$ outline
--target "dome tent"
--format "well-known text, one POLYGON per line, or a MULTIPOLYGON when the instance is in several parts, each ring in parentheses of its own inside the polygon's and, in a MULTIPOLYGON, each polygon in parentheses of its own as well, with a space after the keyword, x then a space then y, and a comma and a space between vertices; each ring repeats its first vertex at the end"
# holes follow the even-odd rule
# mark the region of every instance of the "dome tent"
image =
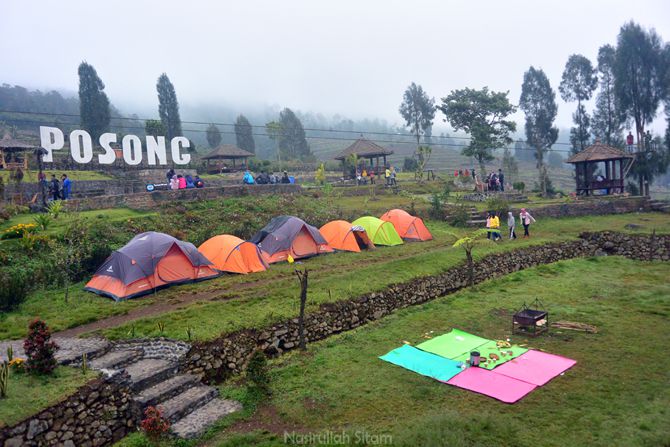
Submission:
POLYGON ((218 235, 209 239, 199 246, 198 249, 206 258, 212 262, 217 269, 226 272, 246 274, 248 273, 266 271, 267 265, 263 258, 259 249, 255 244, 243 240, 233 235, 218 235))
POLYGON ((294 259, 300 259, 334 251, 316 228, 293 216, 276 216, 267 225, 252 237, 250 241, 258 246, 266 262, 271 263, 287 260, 289 255, 294 259))
POLYGON ((352 223, 353 225, 360 226, 364 228, 368 236, 375 245, 382 245, 391 246, 403 244, 403 240, 402 240, 393 226, 390 222, 386 222, 373 216, 364 216, 356 220, 352 223))
POLYGON ((364 228, 360 226, 355 226, 348 222, 343 220, 336 220, 328 223, 323 226, 319 230, 331 247, 337 250, 359 252, 364 249, 374 248, 374 245, 368 236, 364 228))
POLYGON ((136 236, 122 248, 113 252, 96 272, 90 281, 86 284, 85 289, 101 295, 108 296, 117 301, 137 297, 171 285, 210 279, 221 274, 191 243, 181 241, 164 233, 146 232, 136 236))
POLYGON ((411 215, 404 210, 396 209, 392 209, 381 216, 380 220, 391 222, 401 238, 408 241, 426 241, 434 239, 431 234, 424 224, 422 219, 411 215))

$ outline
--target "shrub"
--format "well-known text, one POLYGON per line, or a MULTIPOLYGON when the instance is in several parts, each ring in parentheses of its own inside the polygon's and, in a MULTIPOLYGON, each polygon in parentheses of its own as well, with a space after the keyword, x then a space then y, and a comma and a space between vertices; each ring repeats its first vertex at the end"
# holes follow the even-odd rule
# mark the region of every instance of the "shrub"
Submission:
POLYGON ((432 219, 439 220, 444 220, 444 208, 442 200, 439 194, 434 193, 431 197, 430 204, 429 215, 432 219))
POLYGON ((495 211, 498 216, 505 216, 509 210, 510 206, 509 202, 505 199, 501 197, 496 195, 488 199, 486 203, 487 205, 487 210, 491 211, 495 211))
POLYGON ((57 219, 62 212, 64 212, 64 206, 62 201, 58 200, 49 203, 48 207, 47 205, 47 210, 49 214, 50 215, 55 219, 57 219))
POLYGON ((23 302, 26 298, 30 288, 30 277, 26 270, 21 268, 11 267, 6 269, 0 270, 0 284, 3 284, 0 288, 0 310, 5 311, 9 311, 15 308, 23 302))
POLYGON ((526 186, 524 182, 514 182, 513 184, 513 188, 523 193, 525 189, 526 186))
POLYGON ((270 377, 267 363, 267 359, 264 353, 260 350, 256 350, 251 357, 246 369, 246 377, 248 382, 247 386, 250 391, 264 395, 268 395, 271 393, 270 386, 270 377))
POLYGON ((404 160, 403 165, 403 169, 405 172, 409 172, 414 171, 418 168, 418 162, 415 158, 411 157, 405 157, 404 160))
POLYGON ((638 185, 633 182, 629 181, 626 185, 626 190, 632 195, 636 196, 640 195, 640 191, 638 185))
POLYGON ((3 232, 0 238, 4 240, 7 239, 20 238, 24 236, 24 234, 33 232, 37 229, 37 225, 33 223, 27 224, 20 223, 9 228, 3 232))
POLYGON ((456 227, 466 227, 468 221, 470 217, 468 206, 462 203, 459 203, 450 209, 448 220, 449 224, 456 227))
POLYGON ((52 221, 52 220, 49 214, 38 214, 32 219, 35 223, 42 231, 46 231, 47 229, 50 225, 52 221))
POLYGON ((22 238, 19 239, 19 244, 21 245, 22 249, 29 253, 32 253, 41 249, 48 247, 50 240, 48 236, 41 235, 37 235, 30 233, 24 233, 22 238))
POLYGON ((28 335, 24 342, 24 350, 27 356, 26 369, 29 373, 44 375, 51 374, 56 367, 57 363, 54 355, 58 347, 56 343, 51 340, 51 333, 46 323, 39 318, 30 323, 28 335))
POLYGON ((168 432, 170 428, 170 424, 168 420, 164 418, 162 409, 159 407, 149 406, 144 413, 145 418, 141 422, 141 428, 144 432, 149 440, 156 446, 160 441, 168 432))

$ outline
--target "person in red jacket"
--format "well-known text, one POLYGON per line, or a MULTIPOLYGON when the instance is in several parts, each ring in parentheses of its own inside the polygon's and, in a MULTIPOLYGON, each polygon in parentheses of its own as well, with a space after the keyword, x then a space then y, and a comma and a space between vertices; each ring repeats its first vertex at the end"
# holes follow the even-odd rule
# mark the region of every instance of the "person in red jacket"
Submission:
POLYGON ((179 189, 185 189, 186 187, 186 179, 182 176, 184 175, 178 175, 178 183, 179 189))
POLYGON ((628 135, 626 141, 628 152, 634 152, 634 138, 631 131, 628 135))

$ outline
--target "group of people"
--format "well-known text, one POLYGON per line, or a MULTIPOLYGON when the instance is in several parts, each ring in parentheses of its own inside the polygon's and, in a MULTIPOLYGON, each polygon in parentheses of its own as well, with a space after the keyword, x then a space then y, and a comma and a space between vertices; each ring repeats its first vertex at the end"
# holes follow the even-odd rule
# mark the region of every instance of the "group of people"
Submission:
POLYGON ((166 174, 167 180, 171 190, 185 189, 190 188, 203 188, 205 185, 203 180, 197 175, 194 177, 189 174, 184 175, 175 173, 174 169, 170 169, 166 174))
MULTIPOLYGON (((368 183, 372 184, 376 184, 376 179, 378 175, 374 168, 367 169, 364 167, 360 169, 358 168, 352 169, 352 173, 358 185, 367 185, 368 183)), ((393 186, 397 185, 396 176, 397 178, 397 172, 394 166, 387 166, 383 173, 386 186, 393 186)))
POLYGON ((283 171, 283 173, 281 177, 275 174, 274 172, 270 173, 263 171, 255 178, 248 169, 244 173, 242 181, 243 183, 248 185, 255 184, 288 184, 292 183, 287 171, 283 171))
POLYGON ((502 169, 498 169, 498 172, 492 172, 487 175, 485 181, 489 191, 493 191, 504 192, 505 190, 505 177, 502 169))
MULTIPOLYGON (((495 241, 503 239, 500 233, 500 219, 495 211, 488 211, 486 222, 487 234, 487 238, 495 241)), ((529 229, 531 224, 536 222, 532 215, 524 208, 522 208, 519 215, 519 219, 524 229, 524 238, 530 237, 529 229)), ((516 220, 512 211, 508 212, 507 222, 509 237, 510 240, 518 238, 515 230, 516 226, 516 220)))
POLYGON ((72 180, 65 174, 61 174, 61 180, 58 179, 55 174, 51 174, 51 178, 48 182, 47 179, 46 174, 40 171, 38 175, 38 179, 39 183, 48 189, 48 194, 52 200, 67 200, 72 195, 72 180))

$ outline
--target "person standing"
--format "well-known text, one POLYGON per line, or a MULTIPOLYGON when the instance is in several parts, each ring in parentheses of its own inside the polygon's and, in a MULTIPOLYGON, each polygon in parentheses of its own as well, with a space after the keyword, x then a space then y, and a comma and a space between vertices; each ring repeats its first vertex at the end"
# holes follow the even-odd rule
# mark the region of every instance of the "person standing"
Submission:
POLYGON ((63 174, 61 178, 62 182, 62 200, 66 200, 70 197, 71 193, 72 181, 68 178, 67 174, 63 174))
POLYGON ((629 131, 629 133, 627 137, 626 138, 627 151, 631 153, 634 152, 634 138, 632 134, 633 133, 629 131))
POLYGON ((507 223, 509 231, 509 238, 510 240, 518 238, 517 237, 515 231, 515 219, 512 211, 508 211, 508 216, 507 223))
POLYGON ((487 239, 491 239, 491 224, 492 214, 489 210, 489 212, 487 212, 486 225, 487 235, 487 239))
POLYGON ((391 177, 391 182, 392 186, 396 186, 396 171, 395 167, 392 166, 390 175, 391 177))
POLYGON ((387 166, 385 170, 385 176, 386 186, 390 186, 391 176, 391 171, 388 166, 387 166))
POLYGON ((52 196, 52 200, 59 200, 60 198, 60 184, 58 180, 55 175, 56 174, 52 174, 52 177, 50 182, 49 191, 52 196))
POLYGON ((531 223, 535 223, 536 221, 525 208, 522 208, 520 214, 520 220, 524 228, 524 238, 530 237, 529 232, 529 227, 531 223))
POLYGON ((500 220, 495 211, 494 212, 493 210, 492 215, 490 222, 490 227, 492 240, 495 241, 502 239, 500 233, 500 220))
POLYGON ((370 181, 371 185, 374 185, 375 183, 375 171, 372 167, 369 173, 370 181))
POLYGON ((505 178, 502 169, 499 169, 498 172, 498 177, 500 184, 501 192, 504 192, 505 188, 504 187, 504 182, 505 178))

